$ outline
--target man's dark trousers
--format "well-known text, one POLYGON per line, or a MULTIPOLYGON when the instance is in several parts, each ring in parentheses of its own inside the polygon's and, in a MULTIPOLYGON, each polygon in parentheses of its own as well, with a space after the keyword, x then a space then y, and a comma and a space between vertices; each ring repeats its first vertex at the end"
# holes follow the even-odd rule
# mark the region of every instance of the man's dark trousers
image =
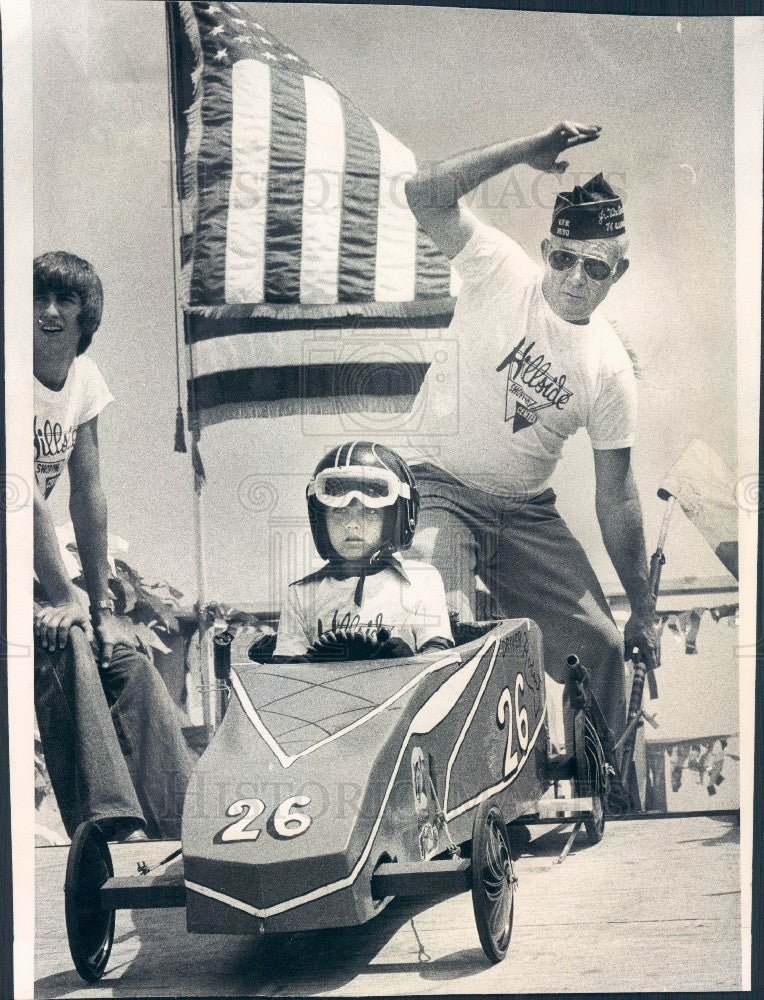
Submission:
POLYGON ((529 617, 537 623, 542 631, 545 669, 560 684, 567 679, 567 657, 574 653, 590 672, 592 688, 606 720, 616 737, 623 731, 626 716, 623 641, 598 580, 582 548, 556 510, 554 493, 551 488, 532 498, 508 498, 466 486, 447 473, 428 463, 413 468, 421 499, 421 512, 411 555, 431 563, 442 573, 450 610, 458 611, 462 620, 475 620, 475 573, 479 575, 495 599, 503 615, 509 618, 529 617))

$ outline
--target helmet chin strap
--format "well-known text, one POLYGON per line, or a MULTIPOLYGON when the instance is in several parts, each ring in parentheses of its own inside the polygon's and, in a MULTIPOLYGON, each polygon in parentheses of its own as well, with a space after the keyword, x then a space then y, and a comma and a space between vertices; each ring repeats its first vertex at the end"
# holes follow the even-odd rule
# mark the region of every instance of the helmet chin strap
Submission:
POLYGON ((328 561, 327 574, 337 579, 342 580, 355 576, 359 576, 354 595, 354 602, 359 609, 362 605, 364 585, 367 576, 375 574, 395 564, 392 544, 387 542, 369 556, 361 560, 347 560, 336 556, 328 561))

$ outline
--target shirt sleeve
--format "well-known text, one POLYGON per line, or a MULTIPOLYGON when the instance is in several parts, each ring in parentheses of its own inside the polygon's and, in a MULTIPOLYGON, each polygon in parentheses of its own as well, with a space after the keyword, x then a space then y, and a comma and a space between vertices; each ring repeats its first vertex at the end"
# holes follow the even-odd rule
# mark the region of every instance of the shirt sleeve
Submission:
POLYGON ((537 277, 540 269, 519 245, 506 234, 479 221, 476 228, 464 248, 451 260, 461 280, 460 295, 463 290, 480 287, 485 294, 514 283, 522 284, 537 277))
POLYGON ((637 420, 637 390, 633 369, 629 366, 604 378, 594 404, 587 427, 594 450, 604 450, 632 447, 634 443, 637 420))
POLYGON ((453 643, 453 639, 448 611, 444 586, 441 575, 435 567, 428 565, 426 573, 417 573, 418 581, 421 587, 421 592, 412 629, 418 650, 431 639, 438 637, 444 638, 453 643))
POLYGON ((114 398, 107 386, 96 364, 90 359, 82 356, 83 365, 82 374, 84 386, 83 401, 78 420, 78 426, 87 422, 100 413, 114 398))
POLYGON ((288 657, 306 654, 309 644, 308 637, 304 623, 304 619, 296 586, 290 586, 287 590, 280 617, 276 645, 272 656, 284 656, 288 657))

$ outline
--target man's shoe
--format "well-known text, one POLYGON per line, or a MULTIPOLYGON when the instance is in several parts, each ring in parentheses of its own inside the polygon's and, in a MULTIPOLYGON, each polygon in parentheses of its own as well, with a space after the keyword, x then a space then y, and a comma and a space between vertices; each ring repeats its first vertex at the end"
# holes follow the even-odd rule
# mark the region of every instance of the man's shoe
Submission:
POLYGON ((118 816, 105 818, 98 821, 98 825, 108 842, 128 842, 132 840, 147 840, 143 822, 136 818, 118 816))
POLYGON ((137 829, 121 837, 118 842, 123 843, 142 842, 149 841, 145 829, 137 829))

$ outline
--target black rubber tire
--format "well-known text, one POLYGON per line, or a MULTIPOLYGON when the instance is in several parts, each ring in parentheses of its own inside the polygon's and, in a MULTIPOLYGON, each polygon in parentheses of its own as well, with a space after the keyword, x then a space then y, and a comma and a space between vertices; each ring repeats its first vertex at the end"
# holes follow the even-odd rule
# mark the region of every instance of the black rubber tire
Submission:
POLYGON ((103 977, 110 955, 114 936, 115 910, 103 911, 100 905, 100 891, 105 882, 113 876, 113 864, 105 836, 94 822, 84 822, 77 828, 69 850, 65 884, 65 919, 70 952, 77 972, 85 981, 94 982, 103 977))
POLYGON ((487 801, 479 806, 474 819, 471 848, 472 896, 474 916, 481 944, 486 955, 491 962, 497 963, 503 960, 508 950, 512 931, 516 881, 507 828, 499 808, 487 801))
POLYGON ((604 752, 594 725, 584 709, 579 709, 575 714, 574 723, 575 775, 574 783, 576 795, 580 797, 593 797, 594 807, 591 818, 584 820, 584 828, 590 844, 595 845, 601 841, 604 834, 605 822, 605 810, 607 795, 607 776, 604 752))

